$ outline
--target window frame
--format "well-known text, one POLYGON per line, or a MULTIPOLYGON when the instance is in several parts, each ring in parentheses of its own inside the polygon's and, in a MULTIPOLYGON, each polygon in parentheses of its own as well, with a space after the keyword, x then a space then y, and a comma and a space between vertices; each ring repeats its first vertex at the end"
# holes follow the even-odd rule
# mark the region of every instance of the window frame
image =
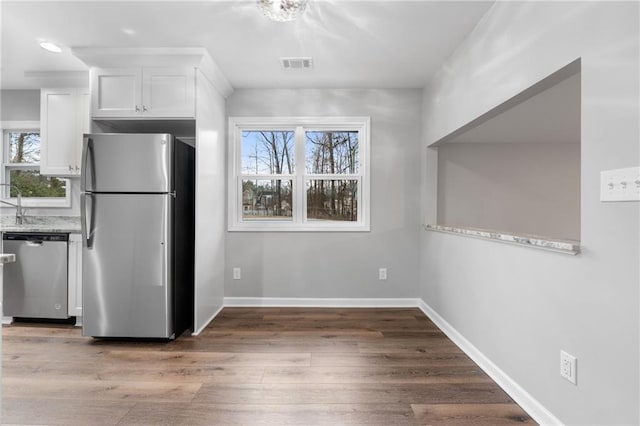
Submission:
POLYGON ((227 184, 228 200, 228 231, 283 232, 370 232, 370 117, 230 117, 228 126, 228 180, 227 184), (242 131, 271 131, 283 131, 294 130, 295 148, 294 174, 243 174, 241 162, 242 131), (357 174, 306 174, 306 131, 358 131, 358 141, 359 169, 357 174), (335 180, 358 180, 357 202, 358 206, 358 221, 341 221, 307 220, 307 182, 318 179, 335 180), (266 179, 270 180, 275 179, 292 180, 292 220, 243 220, 242 215, 242 179, 266 179))
MULTIPOLYGON (((2 144, 0 148, 2 151, 2 161, 1 168, 0 183, 4 184, 9 182, 9 174, 11 170, 35 170, 40 174, 40 163, 25 163, 15 164, 9 162, 9 133, 22 132, 31 132, 41 134, 40 121, 5 121, 0 123, 0 130, 2 133, 2 144)), ((29 208, 69 208, 71 205, 71 180, 55 176, 50 177, 66 181, 65 197, 22 197, 22 207, 29 208)), ((16 197, 10 197, 10 187, 4 186, 0 186, 0 200, 16 204, 17 201, 16 197)), ((10 207, 0 203, 1 207, 10 207)))

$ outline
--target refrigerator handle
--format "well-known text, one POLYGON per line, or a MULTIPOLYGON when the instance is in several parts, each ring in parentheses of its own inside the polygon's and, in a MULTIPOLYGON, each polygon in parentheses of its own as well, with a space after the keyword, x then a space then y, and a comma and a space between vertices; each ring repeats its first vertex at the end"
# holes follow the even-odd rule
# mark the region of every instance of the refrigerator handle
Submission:
POLYGON ((93 207, 88 213, 87 208, 87 198, 92 198, 92 194, 82 193, 80 197, 81 217, 81 229, 83 240, 83 246, 88 248, 92 248, 93 236, 93 207), (89 223, 86 222, 89 220, 89 223))
POLYGON ((169 221, 168 214, 169 205, 168 204, 168 197, 167 197, 163 206, 162 217, 162 233, 161 237, 162 253, 162 281, 163 285, 167 285, 167 289, 170 287, 166 284, 169 276, 168 266, 169 266, 169 258, 168 241, 167 243, 169 221))
POLYGON ((93 149, 93 139, 88 136, 85 136, 83 142, 83 151, 81 169, 81 190, 86 191, 88 187, 87 184, 87 177, 91 177, 91 185, 88 189, 93 189, 95 180, 95 165, 93 149))

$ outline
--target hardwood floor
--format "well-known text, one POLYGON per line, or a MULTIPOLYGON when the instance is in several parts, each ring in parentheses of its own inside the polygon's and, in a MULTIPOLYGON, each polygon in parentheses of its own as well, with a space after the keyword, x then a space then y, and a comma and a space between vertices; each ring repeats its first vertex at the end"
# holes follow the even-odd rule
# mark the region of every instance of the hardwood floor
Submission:
POLYGON ((212 425, 216 424, 273 425, 405 425, 428 424, 484 425, 533 423, 532 419, 430 321, 417 309, 225 308, 199 337, 186 336, 170 343, 136 342, 118 342, 83 338, 79 329, 63 326, 15 325, 3 328, 3 420, 4 424, 89 425, 212 425))

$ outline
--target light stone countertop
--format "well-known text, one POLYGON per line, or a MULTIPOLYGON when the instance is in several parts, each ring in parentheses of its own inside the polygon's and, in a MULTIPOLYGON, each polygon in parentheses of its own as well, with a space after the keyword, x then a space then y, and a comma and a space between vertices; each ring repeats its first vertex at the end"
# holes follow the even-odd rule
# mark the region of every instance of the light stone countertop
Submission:
POLYGON ((0 264, 11 263, 15 262, 16 258, 16 255, 14 254, 10 254, 0 253, 0 264))
POLYGON ((427 230, 460 235, 513 244, 539 249, 572 255, 576 255, 580 253, 580 242, 568 240, 554 239, 548 237, 523 234, 510 233, 502 231, 441 225, 428 224, 423 226, 427 230))
POLYGON ((81 233, 80 217, 76 216, 25 216, 22 224, 16 224, 15 215, 2 215, 0 218, 0 232, 49 232, 72 233, 81 233))

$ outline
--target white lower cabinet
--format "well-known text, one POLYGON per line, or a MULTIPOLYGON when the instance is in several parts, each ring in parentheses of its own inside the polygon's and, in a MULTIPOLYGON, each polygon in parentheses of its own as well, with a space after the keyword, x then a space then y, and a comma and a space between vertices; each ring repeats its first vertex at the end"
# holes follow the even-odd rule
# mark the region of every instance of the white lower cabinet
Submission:
POLYGON ((77 325, 81 325, 82 309, 82 238, 81 234, 73 233, 69 234, 68 255, 68 314, 77 318, 77 325))

